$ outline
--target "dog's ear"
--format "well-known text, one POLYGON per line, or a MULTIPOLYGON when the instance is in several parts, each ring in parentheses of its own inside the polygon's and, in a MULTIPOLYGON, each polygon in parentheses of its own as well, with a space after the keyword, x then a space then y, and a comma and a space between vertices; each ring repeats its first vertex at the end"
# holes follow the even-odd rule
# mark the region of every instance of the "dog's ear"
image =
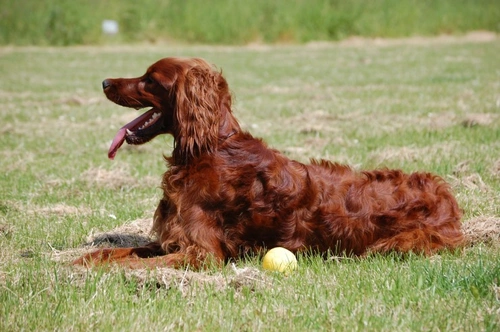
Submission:
POLYGON ((214 70, 210 67, 197 65, 189 69, 183 77, 178 77, 175 83, 175 108, 174 121, 176 121, 174 137, 175 139, 174 158, 182 158, 176 162, 186 162, 191 158, 200 156, 203 153, 209 153, 213 152, 217 149, 219 134, 219 130, 222 113, 221 106, 221 102, 230 98, 226 82, 221 73, 214 70))

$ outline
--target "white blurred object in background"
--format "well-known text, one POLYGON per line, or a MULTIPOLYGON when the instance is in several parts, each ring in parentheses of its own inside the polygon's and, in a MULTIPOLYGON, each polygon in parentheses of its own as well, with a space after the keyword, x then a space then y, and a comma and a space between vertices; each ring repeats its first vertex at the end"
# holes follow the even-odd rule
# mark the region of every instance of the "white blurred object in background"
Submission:
POLYGON ((110 35, 114 35, 118 33, 119 31, 119 26, 117 21, 113 20, 103 20, 102 25, 102 30, 104 34, 110 35))

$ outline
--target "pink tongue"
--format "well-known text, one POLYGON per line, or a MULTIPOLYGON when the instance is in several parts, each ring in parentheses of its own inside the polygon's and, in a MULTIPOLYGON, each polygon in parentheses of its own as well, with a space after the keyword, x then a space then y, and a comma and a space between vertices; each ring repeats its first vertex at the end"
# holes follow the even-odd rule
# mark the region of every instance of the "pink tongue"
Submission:
POLYGON ((139 127, 152 117, 153 113, 154 113, 155 109, 151 109, 125 125, 118 131, 114 138, 108 151, 108 159, 114 159, 118 149, 119 149, 125 140, 127 129, 133 131, 139 127))

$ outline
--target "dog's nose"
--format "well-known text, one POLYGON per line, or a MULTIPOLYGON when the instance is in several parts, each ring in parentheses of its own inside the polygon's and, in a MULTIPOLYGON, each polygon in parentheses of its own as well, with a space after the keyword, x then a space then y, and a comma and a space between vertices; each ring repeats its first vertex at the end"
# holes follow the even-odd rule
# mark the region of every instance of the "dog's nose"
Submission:
POLYGON ((111 84, 111 82, 107 79, 105 79, 102 83, 102 88, 104 89, 108 88, 111 84))

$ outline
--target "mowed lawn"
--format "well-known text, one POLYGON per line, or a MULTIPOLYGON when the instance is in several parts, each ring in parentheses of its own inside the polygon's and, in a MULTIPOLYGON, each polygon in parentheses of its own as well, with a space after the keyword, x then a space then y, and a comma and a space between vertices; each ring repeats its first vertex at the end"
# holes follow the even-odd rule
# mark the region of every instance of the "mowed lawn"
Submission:
POLYGON ((0 331, 163 331, 499 331, 500 326, 500 39, 486 33, 464 37, 417 38, 400 40, 374 40, 352 39, 338 43, 314 43, 303 45, 224 47, 166 45, 142 45, 68 48, 0 47, 0 331), (141 76, 151 63, 165 56, 201 56, 222 69, 234 94, 234 112, 244 128, 295 159, 325 158, 363 169, 387 167, 412 171, 423 170, 437 173, 450 183, 464 212, 463 223, 472 244, 455 251, 428 257, 373 256, 368 258, 334 257, 327 259, 299 256, 299 270, 287 275, 266 272, 260 269, 260 257, 249 257, 224 268, 198 272, 187 270, 130 271, 118 269, 95 269, 88 271, 70 266, 71 258, 85 250, 84 244, 100 233, 150 220, 160 196, 160 178, 166 167, 162 157, 171 153, 173 143, 170 136, 160 136, 147 145, 122 148, 114 161, 107 160, 107 150, 116 131, 139 113, 108 102, 100 90, 103 78, 141 76))

